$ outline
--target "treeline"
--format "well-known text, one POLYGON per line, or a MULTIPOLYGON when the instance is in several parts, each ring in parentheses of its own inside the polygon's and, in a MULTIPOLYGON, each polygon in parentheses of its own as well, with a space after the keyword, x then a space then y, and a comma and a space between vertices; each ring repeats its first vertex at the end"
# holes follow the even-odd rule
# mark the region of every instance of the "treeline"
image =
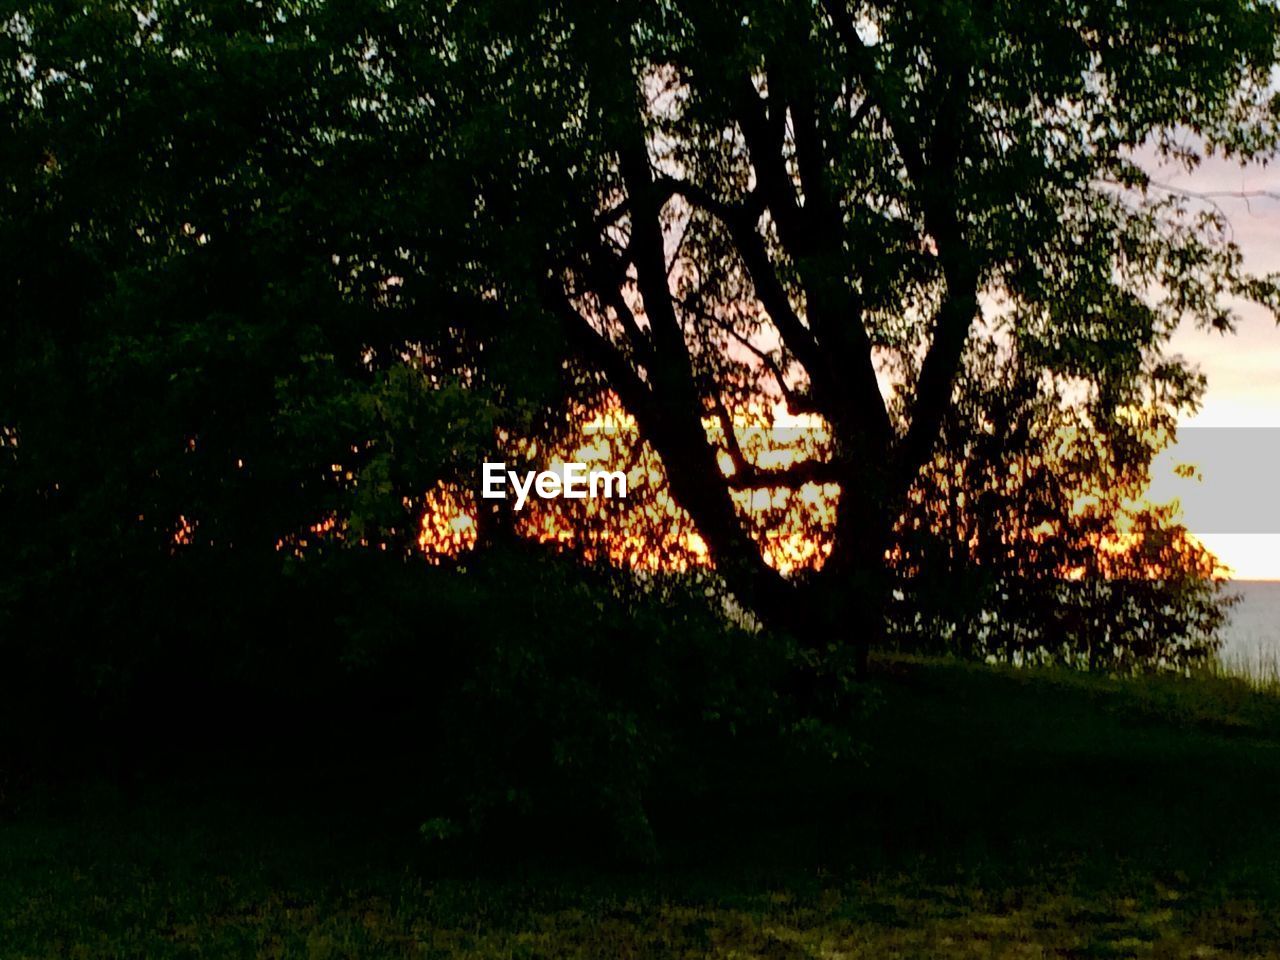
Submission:
POLYGON ((0 330, 0 680, 8 751, 74 767, 156 741, 158 754, 268 722, 297 730, 386 713, 458 778, 443 807, 472 812, 583 796, 643 847, 645 784, 681 749, 750 732, 839 741, 860 709, 870 651, 884 647, 1114 670, 1185 669, 1213 654, 1224 601, 1209 558, 1164 511, 1135 508, 1151 459, 1204 389, 1201 377, 1163 350, 1179 322, 1230 329, 1239 303, 1280 304, 1275 280, 1250 274, 1218 208, 1156 185, 1134 159, 1143 148, 1192 168, 1204 152, 1263 159, 1278 135, 1267 93, 1278 31, 1273 7, 1235 0, 1160 6, 907 4, 624 4, 603 15, 593 4, 155 3, 144 9, 107 0, 75 8, 22 3, 0 25, 0 330), (628 514, 565 515, 541 534, 473 497, 486 458, 543 467, 587 415, 619 410, 635 427, 621 466, 653 478, 628 514), (769 460, 752 440, 780 411, 813 428, 803 455, 769 460), (445 504, 451 549, 427 556, 423 519, 445 504), (790 566, 769 552, 782 533, 807 546, 790 566))

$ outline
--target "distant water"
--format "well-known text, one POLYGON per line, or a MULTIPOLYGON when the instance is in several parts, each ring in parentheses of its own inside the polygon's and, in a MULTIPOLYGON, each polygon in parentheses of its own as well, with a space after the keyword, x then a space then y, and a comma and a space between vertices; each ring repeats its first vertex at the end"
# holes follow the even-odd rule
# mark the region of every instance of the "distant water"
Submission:
POLYGON ((1230 584, 1230 591, 1241 596, 1241 601, 1230 611, 1230 619, 1224 631, 1224 643, 1221 653, 1224 662, 1275 662, 1280 656, 1280 581, 1235 581, 1230 584))

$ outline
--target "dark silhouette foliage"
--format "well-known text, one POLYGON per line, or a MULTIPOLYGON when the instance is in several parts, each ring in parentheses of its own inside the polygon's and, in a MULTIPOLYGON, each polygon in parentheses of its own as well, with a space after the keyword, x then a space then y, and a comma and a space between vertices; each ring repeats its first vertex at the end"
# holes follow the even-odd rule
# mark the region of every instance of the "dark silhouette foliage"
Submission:
POLYGON ((440 833, 526 805, 596 810, 634 850, 648 847, 645 784, 708 735, 832 732, 817 722, 861 709, 847 682, 884 638, 922 650, 956 623, 946 647, 974 656, 1121 668, 1190 664, 1210 652, 1220 607, 1198 558, 1161 515, 1134 518, 1137 547, 1113 562, 1098 552, 1173 412, 1195 400, 1189 372, 1161 353, 1178 322, 1228 329, 1241 300, 1277 307, 1276 283, 1248 272, 1219 212, 1152 179, 1144 156, 1193 167, 1205 153, 1264 159, 1274 150, 1275 7, 1243 0, 1130 3, 572 3, 209 2, 11 4, 0 20, 0 676, 8 752, 80 768, 273 729, 279 738, 405 728, 454 786, 435 798, 440 833), (477 511, 474 554, 431 565, 417 547, 431 491, 475 492, 479 464, 522 438, 542 443, 602 395, 617 400, 663 467, 667 497, 700 534, 715 574, 666 578, 609 571, 516 538, 509 513, 477 511), (836 483, 822 568, 791 576, 769 565, 738 493, 836 483), (743 456, 733 418, 780 406, 824 423, 830 440, 808 459, 774 469, 743 456), (1012 457, 1035 458, 1066 417, 1076 431, 1076 451, 1029 467, 1013 489, 998 484, 1012 457), (910 640, 892 606, 895 549, 909 572, 910 640), (1092 515, 1068 509, 1089 486, 1110 485, 1092 515), (1084 391, 1084 406, 1062 406, 1044 379, 1084 391), (1149 416, 1150 435, 1127 432, 1126 410, 1149 416), (995 633, 978 626, 989 603, 1005 607, 995 633), (1059 575, 1079 567, 1094 577, 1064 586, 1059 575), (895 363, 899 374, 886 392, 876 373, 895 363))

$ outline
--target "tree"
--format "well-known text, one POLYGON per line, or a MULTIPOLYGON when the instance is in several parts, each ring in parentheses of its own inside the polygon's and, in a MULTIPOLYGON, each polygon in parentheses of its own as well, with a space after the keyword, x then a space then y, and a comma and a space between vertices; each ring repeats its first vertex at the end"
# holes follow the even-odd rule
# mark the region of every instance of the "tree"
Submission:
POLYGON ((1123 671, 1189 669, 1212 658, 1220 646, 1219 632, 1231 603, 1215 558, 1175 520, 1173 508, 1146 503, 1152 459, 1175 431, 1177 412, 1198 401, 1204 380, 1153 355, 1144 359, 1139 377, 1145 402, 1098 427, 1093 417, 1106 414, 1024 355, 985 341, 970 346, 934 457, 926 466, 895 531, 893 565, 899 581, 889 620, 892 644, 914 652, 941 652, 1011 663, 1057 663, 1079 668, 1123 671))
MULTIPOLYGON (((15 308, 1 419, 16 451, 1 493, 81 533, 87 517, 110 554, 124 532, 167 550, 193 496, 204 520, 200 542, 268 544, 358 497, 361 539, 411 543, 414 503, 442 477, 467 479, 498 434, 547 431, 561 399, 615 395, 661 460, 671 496, 693 520, 721 576, 743 605, 820 649, 842 637, 831 671, 862 663, 884 630, 887 549, 942 435, 968 344, 1005 342, 1088 398, 1091 428, 1106 432, 1148 402, 1146 366, 1180 321, 1229 328, 1239 299, 1278 306, 1276 284, 1248 274, 1217 210, 1164 188, 1143 168, 1161 160, 1193 167, 1204 151, 1251 159, 1269 156, 1277 138, 1268 85, 1276 49, 1277 11, 1249 0, 1154 3, 686 3, 402 3, 318 2, 298 4, 27 5, 4 23, 6 285, 15 308), (767 563, 734 491, 796 487, 819 480, 839 485, 826 563, 814 573, 784 575, 767 563), (817 418, 830 438, 819 455, 776 469, 756 463, 737 440, 737 417, 778 404, 817 418), (447 421, 432 437, 414 426, 447 421)), ((484 538, 503 525, 482 516, 484 538)))
MULTIPOLYGON (((533 235, 525 290, 491 279, 500 305, 532 294, 560 318, 576 359, 618 396, 662 459, 674 498, 689 512, 732 590, 767 620, 819 641, 845 636, 860 665, 881 633, 888 585, 884 560, 895 525, 930 458, 951 405, 967 342, 1006 339, 1089 396, 1099 431, 1144 403, 1143 363, 1181 321, 1228 329, 1239 298, 1278 306, 1276 283, 1247 274, 1220 213, 1161 187, 1143 167, 1159 160, 1194 167, 1204 150, 1247 160, 1270 155, 1276 133, 1267 77, 1276 57, 1277 13, 1271 5, 1233 2, 1154 4, 828 3, 620 4, 604 15, 590 4, 523 10, 513 26, 495 14, 443 28, 465 84, 449 102, 482 105, 480 147, 495 178, 476 180, 479 231, 491 236, 512 225, 533 235), (785 579, 764 562, 731 498, 733 488, 791 486, 821 477, 841 488, 830 555, 812 577, 785 579), (731 410, 776 399, 821 417, 833 434, 827 458, 764 470, 736 454, 731 410), (878 362, 889 353, 911 364, 887 403, 878 362), (735 465, 727 477, 716 465, 722 453, 735 465)), ((403 103, 402 81, 420 40, 386 35, 376 41, 391 100, 403 103)))

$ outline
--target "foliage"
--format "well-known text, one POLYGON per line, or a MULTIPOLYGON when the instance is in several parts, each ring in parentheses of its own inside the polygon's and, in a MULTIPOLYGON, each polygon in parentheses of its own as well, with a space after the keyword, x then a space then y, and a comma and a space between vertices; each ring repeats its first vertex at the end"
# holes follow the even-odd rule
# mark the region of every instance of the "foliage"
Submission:
POLYGON ((264 741, 321 743, 332 756, 375 750, 400 765, 408 755, 431 784, 414 795, 441 834, 485 832, 496 837, 537 824, 564 835, 591 832, 623 856, 646 859, 654 854, 649 797, 656 779, 695 783, 708 754, 784 737, 804 711, 786 692, 790 647, 753 630, 727 626, 711 581, 652 576, 642 580, 606 567, 591 569, 527 546, 496 547, 467 560, 433 566, 386 551, 353 551, 332 544, 263 566, 199 545, 155 566, 100 572, 71 591, 56 577, 8 609, 0 642, 0 759, 9 776, 44 782, 108 775, 124 780, 169 773, 198 757, 253 751, 264 741))
POLYGON ((606 17, 575 3, 433 21, 418 34, 377 34, 377 92, 407 109, 423 85, 422 44, 436 43, 456 65, 421 116, 442 116, 440 151, 475 165, 469 282, 515 329, 515 319, 536 310, 558 321, 579 368, 616 394, 662 460, 672 497, 690 514, 721 574, 760 616, 812 642, 839 633, 863 651, 876 634, 886 583, 881 556, 951 409, 966 342, 1011 342, 1037 370, 1077 381, 1091 394, 1091 432, 1117 428, 1119 411, 1186 403, 1189 371, 1159 355, 1177 322, 1229 329, 1239 300, 1277 306, 1275 280, 1249 274, 1219 210, 1166 186, 1149 171, 1160 161, 1191 169, 1205 152, 1258 160, 1272 153, 1276 135, 1268 77, 1275 58, 1276 10, 1264 4, 1086 5, 859 4, 764 4, 622 5, 606 17), (733 491, 797 487, 819 477, 841 488, 824 565, 810 577, 786 579, 764 561, 733 491), (735 414, 779 402, 821 420, 832 440, 818 458, 776 469, 749 461, 735 444, 735 414), (876 376, 887 361, 903 367, 888 405, 876 376), (484 105, 459 123, 430 109, 447 101, 451 112, 484 105), (1147 394, 1162 382, 1178 399, 1147 394))
MULTIPOLYGON (((832 734, 804 711, 842 696, 850 647, 862 658, 883 627, 884 550, 952 415, 973 424, 959 377, 966 343, 1010 342, 1032 371, 1079 383, 1089 396, 1076 453, 1011 496, 1062 518, 1067 493, 1121 465, 1133 477, 1150 449, 1124 416, 1163 416, 1191 398, 1185 369, 1159 355, 1177 321, 1228 328, 1239 300, 1277 306, 1275 283, 1249 274, 1218 213, 1163 186, 1141 166, 1146 154, 1192 168, 1204 152, 1265 159, 1276 145, 1269 86, 1278 24, 1274 7, 1245 0, 1132 3, 688 3, 410 3, 379 0, 28 2, 10 6, 0 22, 0 512, 0 663, 13 750, 79 741, 84 754, 156 736, 180 752, 184 718, 199 717, 210 740, 254 716, 226 717, 228 702, 320 719, 328 706, 425 702, 431 716, 403 718, 457 785, 435 813, 458 825, 527 803, 600 813, 639 852, 650 843, 645 792, 656 770, 712 728, 749 725, 832 734), (717 581, 626 580, 510 543, 511 517, 477 510, 473 558, 417 557, 416 543, 437 496, 467 500, 481 459, 553 437, 570 411, 616 396, 661 464, 664 496, 695 526, 717 581), (738 494, 836 483, 827 563, 805 577, 769 566, 738 494), (734 421, 778 404, 819 422, 831 441, 811 458, 774 469, 744 455, 734 421), (902 368, 887 403, 876 375, 888 363, 902 368)), ((1107 663, 1175 659, 1206 588, 1174 550, 1178 593, 1156 588, 1130 620, 1145 624, 1172 599, 1179 613, 1107 663)), ((1101 512, 1101 527, 1056 530, 1055 559, 1070 562, 1119 514, 1101 512)), ((1026 451, 1058 422, 1052 395, 1034 395, 1026 451)), ((1140 541, 1166 566, 1169 525, 1150 515, 1140 541)), ((1037 643, 1075 660, 1091 632, 1037 643)), ((979 394, 1001 400, 997 373, 972 367, 979 394)), ((1006 586, 1027 571, 978 565, 1006 586)), ((973 462, 995 476, 1003 452, 973 462)))
POLYGON ((1203 383, 1151 352, 1132 376, 1143 404, 1115 407, 1097 390, 1082 389, 1078 380, 1060 377, 1020 352, 992 346, 971 351, 933 461, 922 474, 897 531, 895 562, 901 598, 891 616, 895 646, 909 650, 942 650, 1006 662, 1049 662, 1105 670, 1182 669, 1204 665, 1218 651, 1220 631, 1231 603, 1215 558, 1177 523, 1172 508, 1145 503, 1151 459, 1175 436, 1177 411, 1197 401, 1203 383))
MULTIPOLYGON (((469 562, 466 576, 455 576, 451 589, 435 589, 422 614, 432 633, 466 644, 463 673, 440 693, 441 776, 451 785, 448 817, 430 828, 498 828, 531 816, 573 819, 578 832, 603 822, 618 852, 649 860, 656 852, 647 799, 659 774, 695 781, 707 752, 724 749, 733 737, 768 740, 782 734, 796 709, 780 692, 788 667, 786 648, 752 631, 725 626, 702 592, 715 590, 711 583, 661 577, 641 582, 606 568, 584 571, 578 564, 499 549, 469 562)), ((354 628, 375 642, 383 631, 354 628)))

